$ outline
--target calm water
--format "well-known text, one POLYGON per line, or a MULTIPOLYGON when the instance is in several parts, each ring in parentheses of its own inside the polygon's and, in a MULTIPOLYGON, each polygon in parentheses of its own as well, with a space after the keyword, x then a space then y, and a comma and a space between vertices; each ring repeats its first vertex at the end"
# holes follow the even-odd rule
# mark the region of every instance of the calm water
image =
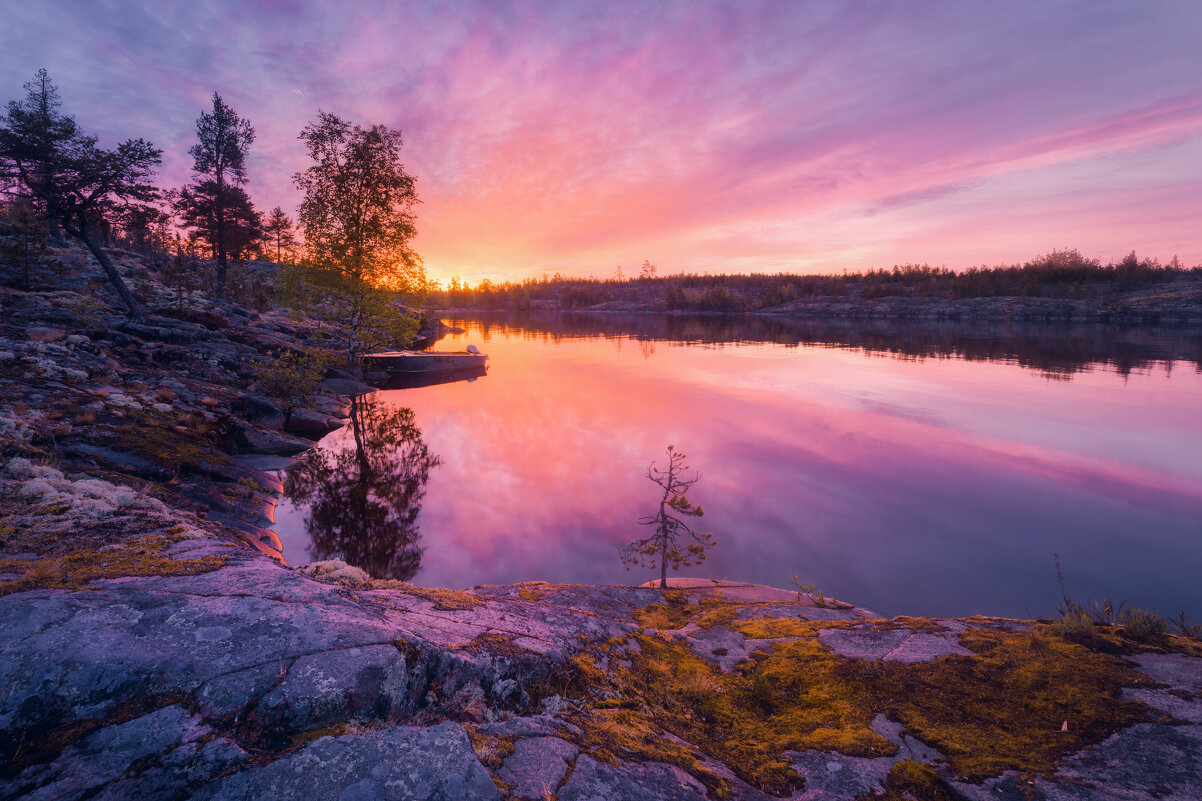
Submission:
POLYGON ((1048 615, 1059 597, 1052 554, 1059 553, 1069 591, 1077 599, 1122 599, 1168 614, 1202 615, 1202 345, 1198 334, 1080 329, 830 324, 684 318, 563 315, 524 320, 448 320, 468 331, 441 341, 438 350, 475 344, 490 355, 489 374, 473 381, 381 392, 356 407, 356 426, 334 433, 293 472, 293 501, 280 504, 276 523, 291 564, 342 555, 377 574, 407 577, 419 584, 451 587, 541 579, 558 582, 637 583, 653 578, 651 571, 627 572, 617 558, 618 545, 647 531, 634 522, 654 509, 658 491, 644 473, 674 443, 704 476, 690 496, 706 509, 702 525, 719 543, 693 574, 791 587, 791 575, 885 614, 1048 615))

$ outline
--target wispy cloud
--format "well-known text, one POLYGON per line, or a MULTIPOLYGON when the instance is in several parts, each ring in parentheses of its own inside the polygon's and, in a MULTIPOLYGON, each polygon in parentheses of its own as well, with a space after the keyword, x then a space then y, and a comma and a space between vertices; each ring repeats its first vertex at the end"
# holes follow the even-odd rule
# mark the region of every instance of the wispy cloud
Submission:
POLYGON ((71 2, 11 8, 0 41, 0 95, 14 98, 37 67, 47 66, 80 123, 110 139, 144 135, 165 148, 164 182, 186 181, 193 120, 216 90, 257 126, 250 191, 262 206, 296 206, 290 176, 304 165, 296 133, 321 108, 363 122, 383 122, 405 129, 407 163, 420 180, 419 250, 436 275, 515 277, 543 270, 590 273, 650 258, 666 270, 831 269, 918 260, 959 264, 1019 260, 1067 244, 1107 259, 1134 247, 1202 262, 1202 234, 1176 204, 1202 189, 1202 97, 1195 86, 1202 62, 1195 40, 1202 6, 1105 3, 932 4, 694 3, 476 3, 363 3, 336 10, 292 2, 189 4, 71 2))

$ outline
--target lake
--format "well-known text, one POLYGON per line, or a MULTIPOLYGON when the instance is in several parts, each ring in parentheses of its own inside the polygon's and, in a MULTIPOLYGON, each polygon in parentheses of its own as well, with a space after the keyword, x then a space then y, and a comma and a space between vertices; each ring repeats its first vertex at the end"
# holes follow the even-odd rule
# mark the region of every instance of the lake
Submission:
POLYGON ((657 508, 659 489, 646 476, 649 464, 664 466, 666 445, 685 452, 701 479, 689 495, 706 513, 697 523, 717 541, 705 562, 679 573, 791 587, 793 577, 883 614, 1051 616, 1060 595, 1053 555, 1058 553, 1067 590, 1077 601, 1108 598, 1170 614, 1202 614, 1202 333, 1084 327, 830 322, 651 315, 547 314, 523 318, 480 316, 446 321, 467 330, 439 341, 436 350, 476 345, 490 356, 487 375, 472 380, 376 393, 356 405, 355 424, 332 434, 294 468, 289 499, 279 504, 276 526, 290 564, 341 556, 370 570, 428 586, 461 587, 532 580, 589 583, 642 583, 659 573, 622 566, 618 546, 649 531, 636 521, 657 508))

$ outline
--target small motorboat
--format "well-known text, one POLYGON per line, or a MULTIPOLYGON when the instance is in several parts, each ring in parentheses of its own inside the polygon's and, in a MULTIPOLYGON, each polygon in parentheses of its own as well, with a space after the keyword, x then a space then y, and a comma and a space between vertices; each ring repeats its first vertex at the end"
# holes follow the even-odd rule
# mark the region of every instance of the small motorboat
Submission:
POLYGON ((487 375, 487 367, 480 366, 463 369, 427 372, 390 373, 376 384, 383 389, 411 389, 463 381, 470 382, 487 375))

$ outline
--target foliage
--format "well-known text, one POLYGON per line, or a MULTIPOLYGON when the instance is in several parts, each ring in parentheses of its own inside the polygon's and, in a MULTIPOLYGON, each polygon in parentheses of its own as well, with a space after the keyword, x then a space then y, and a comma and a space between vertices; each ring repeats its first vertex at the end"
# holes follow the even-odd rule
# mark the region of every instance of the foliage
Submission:
POLYGON ((209 243, 218 262, 217 280, 219 292, 224 290, 227 274, 227 254, 231 251, 237 252, 261 236, 261 222, 251 206, 249 197, 239 185, 247 181, 245 162, 248 149, 255 139, 255 132, 249 121, 241 117, 215 92, 212 99, 212 112, 203 111, 196 122, 197 142, 188 152, 194 159, 193 170, 198 178, 191 187, 181 191, 181 212, 185 212, 185 224, 209 243))
POLYGON ((1054 250, 1020 265, 978 266, 959 271, 922 264, 909 264, 837 275, 763 274, 740 275, 679 273, 665 276, 646 260, 638 278, 626 280, 554 276, 503 283, 483 282, 473 287, 454 279, 447 289, 435 294, 432 301, 440 306, 493 309, 518 308, 519 302, 578 309, 609 302, 633 302, 663 310, 715 313, 758 311, 794 301, 821 298, 870 299, 892 297, 940 299, 1017 296, 1052 298, 1091 298, 1109 293, 1157 286, 1202 276, 1202 267, 1184 268, 1176 258, 1166 265, 1131 253, 1121 261, 1105 265, 1074 250, 1054 250))
MULTIPOLYGON (((1061 594, 1061 600, 1057 609, 1059 617, 1055 625, 1059 634, 1068 640, 1095 647, 1102 638, 1101 627, 1115 628, 1129 640, 1140 642, 1154 641, 1168 635, 1170 622, 1154 612, 1140 608, 1128 608, 1125 601, 1116 604, 1109 599, 1084 605, 1073 600, 1066 590, 1058 554, 1054 554, 1054 561, 1061 594)), ((1182 612, 1179 628, 1184 636, 1191 636, 1187 620, 1182 612)))
POLYGON ((295 265, 285 265, 278 271, 276 285, 285 304, 304 310, 327 324, 339 348, 350 363, 366 352, 395 343, 403 345, 411 342, 419 327, 418 319, 408 311, 403 301, 407 299, 413 302, 421 295, 399 293, 377 287, 363 280, 344 275, 337 271, 317 268, 308 258, 295 265))
POLYGON ((379 124, 366 129, 320 111, 317 122, 308 124, 299 135, 314 164, 293 178, 298 188, 306 194, 298 213, 309 259, 317 269, 334 270, 345 277, 365 281, 384 288, 405 291, 424 281, 419 259, 408 245, 416 232, 411 208, 418 202, 413 177, 408 174, 400 160, 401 132, 379 124))
POLYGON ((416 321, 405 311, 404 302, 419 303, 428 287, 421 261, 409 244, 415 232, 412 208, 417 202, 414 180, 400 163, 401 133, 380 125, 365 129, 327 113, 319 113, 318 121, 305 127, 300 136, 314 164, 293 179, 305 193, 298 219, 304 235, 306 256, 295 269, 285 271, 281 285, 288 301, 305 305, 337 329, 349 360, 354 360, 365 350, 378 345, 410 342, 417 329, 416 321))
POLYGON ((176 252, 164 267, 161 273, 162 280, 167 287, 173 291, 178 310, 182 313, 186 301, 192 291, 198 288, 194 265, 189 265, 185 259, 182 249, 177 248, 176 252))
POLYGON ((44 241, 46 231, 42 223, 36 218, 31 204, 18 202, 0 207, 0 263, 14 270, 17 287, 29 290, 35 267, 47 250, 44 241))
POLYGON ((703 509, 689 500, 686 493, 701 479, 700 474, 688 476, 689 467, 686 463, 686 455, 669 445, 667 449, 668 463, 665 470, 661 470, 653 464, 648 468, 647 477, 663 490, 656 514, 640 518, 639 524, 655 527, 651 536, 633 541, 620 549, 621 559, 628 565, 654 566, 659 563, 661 588, 667 588, 666 576, 669 565, 675 571, 681 567, 704 562, 706 548, 713 546, 713 534, 695 531, 686 522, 686 518, 701 518, 704 514, 703 509))
POLYGON ((158 197, 158 190, 149 182, 161 160, 161 151, 143 139, 127 139, 111 151, 98 146, 96 137, 80 132, 73 119, 61 113, 57 90, 43 69, 25 87, 28 93, 24 101, 11 101, 0 124, 0 180, 17 186, 45 210, 48 217, 61 225, 68 234, 87 246, 120 296, 132 317, 142 317, 142 310, 101 247, 95 230, 113 224, 120 216, 140 207, 145 208, 158 197))
POLYGON ((278 264, 283 261, 285 254, 290 258, 296 243, 293 221, 283 211, 281 207, 276 206, 271 211, 263 224, 263 230, 264 238, 268 247, 275 246, 275 260, 278 264))
POLYGON ((263 222, 259 213, 255 210, 248 194, 242 187, 230 184, 222 185, 212 179, 205 179, 180 189, 174 208, 183 226, 192 229, 192 237, 208 246, 212 256, 218 260, 218 280, 223 288, 225 279, 221 273, 222 260, 229 257, 243 258, 255 252, 264 236, 263 222))
POLYGON ((392 407, 363 395, 352 400, 350 425, 337 444, 308 451, 285 473, 284 495, 295 503, 310 505, 305 522, 312 539, 311 554, 316 561, 336 556, 367 571, 373 578, 407 580, 418 571, 423 550, 417 521, 429 473, 441 460, 429 452, 409 408, 392 407))
POLYGON ((297 404, 304 404, 312 397, 320 381, 324 375, 326 366, 324 360, 319 357, 306 353, 285 352, 255 365, 254 370, 255 377, 263 393, 285 403, 285 429, 297 404))

